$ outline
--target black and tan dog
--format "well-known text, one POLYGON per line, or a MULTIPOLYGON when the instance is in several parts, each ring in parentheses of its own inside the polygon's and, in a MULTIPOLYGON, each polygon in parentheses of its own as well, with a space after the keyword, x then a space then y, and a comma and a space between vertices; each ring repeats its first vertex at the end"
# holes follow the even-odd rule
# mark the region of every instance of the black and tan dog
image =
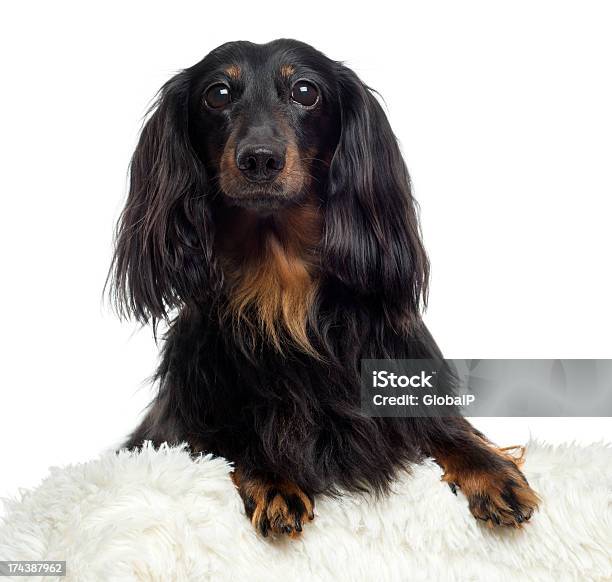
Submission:
POLYGON ((441 356, 420 315, 427 293, 428 269, 406 167, 384 112, 367 86, 346 66, 297 41, 279 40, 262 45, 239 41, 223 45, 164 84, 132 159, 129 197, 119 223, 113 269, 113 293, 120 310, 145 323, 167 319, 169 326, 157 375, 159 393, 126 446, 137 447, 145 441, 178 443, 186 440, 194 452, 209 451, 231 460, 235 466, 233 477, 253 524, 261 531, 296 535, 313 516, 314 496, 343 490, 385 492, 398 472, 430 455, 444 468, 444 479, 467 496, 472 514, 488 523, 517 527, 532 516, 538 500, 512 457, 492 445, 463 418, 370 418, 360 410, 360 362, 362 358, 436 358, 441 356))

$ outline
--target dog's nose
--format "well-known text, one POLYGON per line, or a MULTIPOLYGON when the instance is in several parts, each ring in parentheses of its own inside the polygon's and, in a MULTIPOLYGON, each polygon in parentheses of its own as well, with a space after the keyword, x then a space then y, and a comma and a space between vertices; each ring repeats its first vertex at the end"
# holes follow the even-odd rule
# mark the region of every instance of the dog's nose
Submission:
POLYGON ((285 163, 285 149, 278 146, 274 146, 257 144, 258 145, 248 145, 241 147, 237 153, 236 158, 237 166, 249 181, 258 182, 268 182, 273 180, 284 167, 285 163))

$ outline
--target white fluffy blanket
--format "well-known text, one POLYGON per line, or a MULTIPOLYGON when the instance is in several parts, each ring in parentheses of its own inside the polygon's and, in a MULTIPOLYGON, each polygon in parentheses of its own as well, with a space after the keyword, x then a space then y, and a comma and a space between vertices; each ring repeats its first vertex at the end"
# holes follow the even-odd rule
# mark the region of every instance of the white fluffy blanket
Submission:
POLYGON ((470 516, 464 497, 455 497, 440 479, 440 470, 433 463, 420 466, 397 483, 395 494, 379 502, 352 495, 339 500, 317 499, 315 521, 306 526, 301 540, 260 538, 244 515, 242 504, 228 476, 229 466, 223 459, 204 458, 194 463, 182 448, 145 449, 141 454, 108 454, 88 463, 55 469, 39 487, 8 503, 0 535, 0 560, 31 559, 67 560, 68 580, 79 582, 141 580, 166 582, 216 580, 258 581, 308 581, 331 580, 370 581, 401 580, 413 581, 482 580, 488 582, 530 580, 612 580, 612 448, 600 444, 584 448, 569 445, 555 448, 531 442, 527 450, 525 473, 543 500, 541 509, 522 531, 492 531, 470 516))

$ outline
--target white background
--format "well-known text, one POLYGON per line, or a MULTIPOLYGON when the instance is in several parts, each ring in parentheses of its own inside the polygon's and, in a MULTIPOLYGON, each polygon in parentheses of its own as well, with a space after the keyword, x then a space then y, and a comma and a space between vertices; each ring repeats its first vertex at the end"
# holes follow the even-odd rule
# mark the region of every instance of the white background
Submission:
MULTIPOLYGON (((421 205, 425 240, 433 265, 431 298, 426 320, 448 357, 612 358, 612 271, 610 267, 612 192, 612 17, 607 2, 445 2, 308 3, 204 2, 4 3, 0 20, 1 100, 0 157, 1 340, 0 495, 14 494, 18 486, 34 486, 50 466, 89 459, 119 442, 132 427, 152 393, 144 381, 154 368, 157 350, 149 330, 118 322, 100 299, 111 254, 112 230, 125 196, 127 167, 145 109, 160 85, 178 69, 191 65, 223 41, 241 39, 263 42, 279 37, 294 37, 311 43, 334 59, 344 60, 385 97, 392 125, 401 141, 421 205)), ((554 441, 612 439, 609 419, 480 419, 476 423, 503 446, 526 441, 530 435, 554 441)))

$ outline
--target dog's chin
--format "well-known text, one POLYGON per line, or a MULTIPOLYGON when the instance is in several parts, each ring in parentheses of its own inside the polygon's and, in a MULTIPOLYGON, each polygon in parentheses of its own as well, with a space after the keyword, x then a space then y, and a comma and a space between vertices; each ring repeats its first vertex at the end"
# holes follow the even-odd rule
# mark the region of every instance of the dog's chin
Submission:
POLYGON ((248 188, 238 191, 223 191, 222 193, 227 204, 256 212, 262 214, 268 214, 290 206, 299 202, 302 197, 302 192, 289 192, 277 189, 255 188, 248 188))

